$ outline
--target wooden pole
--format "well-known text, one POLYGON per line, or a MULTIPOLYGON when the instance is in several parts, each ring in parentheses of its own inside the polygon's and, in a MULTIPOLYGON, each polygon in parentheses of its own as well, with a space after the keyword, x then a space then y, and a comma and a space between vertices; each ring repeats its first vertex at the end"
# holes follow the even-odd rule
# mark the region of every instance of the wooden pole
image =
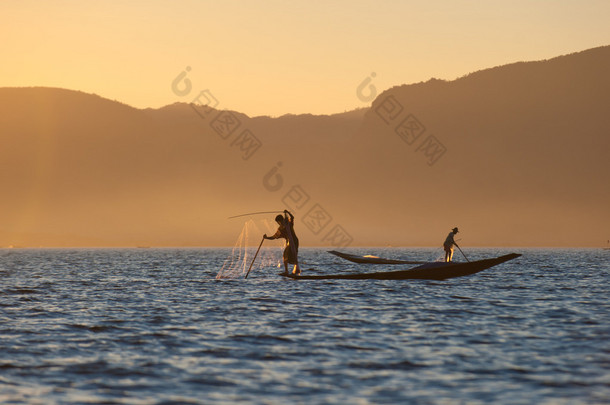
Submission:
POLYGON ((470 261, 463 252, 457 243, 454 242, 454 243, 456 246, 460 251, 464 257, 467 261, 467 262, 471 262, 470 261))
POLYGON ((245 279, 247 278, 255 260, 265 239, 264 236, 261 241, 254 257, 251 263, 247 273, 245 277, 245 279))
POLYGON ((244 214, 228 217, 228 219, 231 219, 246 216, 264 214, 281 213, 284 211, 267 211, 263 212, 256 212, 244 214))

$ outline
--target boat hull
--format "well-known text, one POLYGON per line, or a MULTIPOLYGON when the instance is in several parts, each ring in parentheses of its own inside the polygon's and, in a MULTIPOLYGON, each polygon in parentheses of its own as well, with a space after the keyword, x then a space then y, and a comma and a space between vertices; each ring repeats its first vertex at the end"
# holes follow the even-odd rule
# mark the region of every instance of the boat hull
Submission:
POLYGON ((364 264, 422 264, 427 262, 415 261, 409 261, 403 260, 389 259, 373 256, 361 256, 344 253, 332 250, 334 251, 328 251, 328 252, 344 259, 355 263, 364 264))
POLYGON ((299 280, 325 280, 332 279, 355 280, 406 280, 411 279, 434 280, 443 280, 471 275, 480 272, 489 268, 521 256, 521 254, 512 253, 498 257, 469 262, 432 262, 421 265, 411 269, 405 270, 382 272, 321 275, 297 275, 280 273, 281 276, 299 280))

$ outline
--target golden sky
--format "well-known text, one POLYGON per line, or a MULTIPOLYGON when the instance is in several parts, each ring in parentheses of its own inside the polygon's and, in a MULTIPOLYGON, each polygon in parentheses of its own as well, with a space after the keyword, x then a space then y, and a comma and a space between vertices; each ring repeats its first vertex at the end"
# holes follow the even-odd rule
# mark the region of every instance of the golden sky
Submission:
POLYGON ((451 80, 473 71, 523 60, 538 60, 610 44, 610 0, 448 0, 444 1, 374 0, 271 0, 85 1, 79 0, 33 1, 8 0, 0 2, 0 55, 0 87, 27 86, 52 86, 94 93, 140 108, 158 107, 180 101, 190 101, 198 92, 208 89, 219 102, 218 108, 236 110, 252 116, 292 113, 331 114, 369 105, 355 90, 369 77, 368 96, 396 85, 424 81, 432 77, 451 80), (192 90, 187 96, 180 96, 172 91, 171 81, 188 67, 192 90))

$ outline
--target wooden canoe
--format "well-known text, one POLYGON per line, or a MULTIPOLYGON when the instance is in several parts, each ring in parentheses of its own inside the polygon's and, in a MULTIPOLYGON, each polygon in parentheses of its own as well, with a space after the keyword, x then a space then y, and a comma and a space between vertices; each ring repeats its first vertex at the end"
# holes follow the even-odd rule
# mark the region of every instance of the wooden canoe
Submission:
POLYGON ((354 273, 344 274, 318 275, 297 275, 280 273, 281 276, 299 280, 326 280, 333 279, 356 280, 364 280, 368 279, 377 280, 406 280, 411 279, 434 280, 442 280, 470 275, 477 273, 492 267, 521 256, 522 254, 512 253, 498 257, 468 262, 429 262, 407 270, 380 272, 354 273))
POLYGON ((423 264, 428 262, 416 261, 411 261, 391 259, 383 258, 375 256, 370 255, 362 256, 349 254, 333 250, 328 252, 344 259, 355 263, 364 264, 423 264))

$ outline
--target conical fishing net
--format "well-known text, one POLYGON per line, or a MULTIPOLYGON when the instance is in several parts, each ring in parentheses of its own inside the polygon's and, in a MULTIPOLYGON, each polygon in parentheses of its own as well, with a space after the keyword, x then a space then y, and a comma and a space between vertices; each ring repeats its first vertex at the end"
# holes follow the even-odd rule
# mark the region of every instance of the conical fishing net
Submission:
MULTIPOLYGON (((230 254, 225 261, 221 269, 215 279, 237 279, 245 277, 255 256, 262 239, 263 234, 270 236, 276 232, 277 228, 277 223, 269 220, 254 220, 250 219, 245 223, 239 236, 230 254)), ((271 269, 276 269, 282 266, 282 250, 284 246, 284 239, 278 239, 276 240, 266 240, 263 242, 250 271, 250 275, 271 269)))

